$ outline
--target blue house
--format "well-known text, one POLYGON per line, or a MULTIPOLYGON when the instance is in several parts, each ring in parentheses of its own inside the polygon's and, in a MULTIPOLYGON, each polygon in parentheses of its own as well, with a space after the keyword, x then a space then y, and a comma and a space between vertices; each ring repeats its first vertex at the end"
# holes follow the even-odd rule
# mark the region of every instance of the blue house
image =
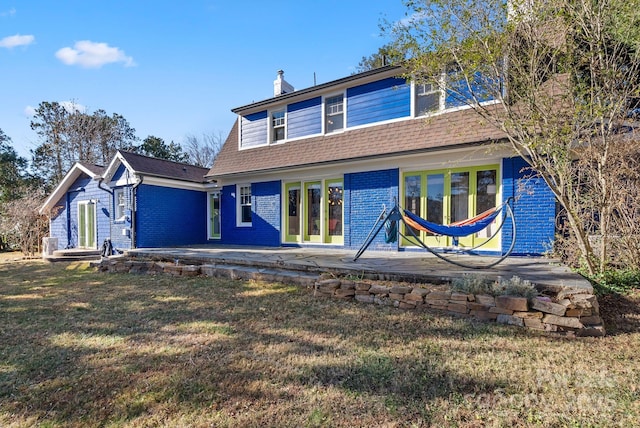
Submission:
POLYGON ((87 166, 77 162, 45 202, 39 212, 50 215, 50 237, 58 240, 57 248, 98 249, 108 238, 114 250, 119 251, 133 248, 158 247, 199 244, 207 243, 207 192, 204 177, 208 170, 197 166, 148 157, 120 150, 107 167, 87 166))
MULTIPOLYGON (((387 66, 297 91, 285 81, 280 71, 274 85, 274 97, 232 109, 238 118, 206 179, 216 181, 208 189, 208 237, 210 241, 225 244, 280 246, 316 246, 358 249, 383 209, 392 207, 396 201, 405 208, 432 222, 447 224, 472 217, 513 197, 517 236, 514 253, 539 255, 547 250, 554 237, 555 225, 555 198, 542 180, 529 176, 524 160, 515 156, 499 130, 482 121, 474 111, 458 102, 448 91, 426 85, 417 85, 400 77, 402 70, 394 66, 387 66)), ((506 227, 483 246, 490 252, 503 252, 511 242, 511 229, 506 227)), ((396 243, 387 243, 381 235, 373 242, 372 249, 395 251, 414 248, 414 244, 402 239, 396 243)), ((462 239, 459 244, 470 247, 489 240, 497 224, 487 230, 462 239)), ((451 246, 450 238, 420 232, 423 241, 434 248, 451 246)))
POLYGON ((63 179, 45 201, 40 210, 40 214, 49 214, 50 222, 50 237, 56 238, 53 250, 70 248, 91 249, 97 249, 99 244, 110 236, 110 223, 111 203, 109 190, 100 184, 104 167, 82 163, 75 163, 63 179))

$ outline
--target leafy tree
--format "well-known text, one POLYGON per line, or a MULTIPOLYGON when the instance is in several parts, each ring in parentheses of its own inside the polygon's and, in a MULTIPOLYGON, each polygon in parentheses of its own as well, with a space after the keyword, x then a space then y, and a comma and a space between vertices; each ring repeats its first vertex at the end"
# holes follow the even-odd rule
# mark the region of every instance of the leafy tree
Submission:
POLYGON ((221 148, 224 143, 224 139, 222 133, 216 134, 203 134, 200 138, 193 135, 187 135, 185 138, 185 151, 188 156, 189 162, 200 167, 211 168, 221 148))
POLYGON ((627 155, 640 152, 637 123, 630 123, 629 109, 637 103, 640 95, 640 10, 635 3, 624 0, 549 0, 545 1, 513 0, 420 0, 404 2, 408 9, 407 18, 398 24, 387 22, 386 29, 393 37, 393 44, 409 77, 420 83, 430 83, 478 112, 478 119, 501 130, 514 151, 528 162, 532 172, 543 178, 562 207, 581 260, 590 274, 605 270, 612 259, 608 254, 611 239, 621 232, 615 228, 618 219, 639 210, 638 202, 625 206, 633 198, 621 196, 616 192, 631 175, 622 172, 633 168, 627 155), (594 249, 590 235, 598 235, 599 250, 594 249))
POLYGON ((98 110, 90 114, 83 111, 75 105, 66 106, 56 102, 42 102, 38 107, 30 125, 37 133, 43 142, 32 153, 33 167, 50 184, 61 180, 70 167, 77 161, 103 165, 108 163, 118 149, 130 149, 137 139, 135 131, 121 115, 114 113, 111 117, 103 110, 98 110))
POLYGON ((173 142, 169 143, 170 144, 165 143, 163 139, 151 135, 143 140, 142 144, 135 149, 137 153, 148 156, 177 162, 188 162, 188 154, 184 153, 181 146, 173 142))
POLYGON ((391 45, 387 44, 379 48, 377 52, 369 56, 363 56, 356 68, 356 73, 359 73, 393 64, 399 60, 397 51, 391 45))

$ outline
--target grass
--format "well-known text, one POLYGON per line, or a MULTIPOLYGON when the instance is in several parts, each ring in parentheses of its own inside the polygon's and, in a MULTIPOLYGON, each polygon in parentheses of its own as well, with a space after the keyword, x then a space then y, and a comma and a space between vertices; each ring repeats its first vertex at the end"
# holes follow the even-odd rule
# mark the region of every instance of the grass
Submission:
POLYGON ((407 311, 346 301, 313 298, 311 291, 280 284, 215 279, 96 273, 81 263, 49 265, 36 261, 0 262, 0 426, 88 427, 199 426, 233 427, 478 426, 634 426, 640 418, 639 295, 620 296, 624 303, 609 297, 600 304, 606 315, 612 306, 625 312, 608 315, 610 336, 604 338, 571 340, 427 312, 407 311))

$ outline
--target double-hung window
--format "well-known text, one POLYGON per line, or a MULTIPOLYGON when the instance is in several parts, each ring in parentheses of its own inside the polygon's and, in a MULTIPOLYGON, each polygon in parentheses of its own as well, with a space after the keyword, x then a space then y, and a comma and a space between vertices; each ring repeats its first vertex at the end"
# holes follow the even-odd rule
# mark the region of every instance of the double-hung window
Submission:
POLYGON ((278 110, 280 111, 275 111, 271 114, 272 136, 272 143, 276 143, 284 140, 286 135, 286 121, 285 110, 278 110))
POLYGON ((329 97, 325 98, 325 132, 329 133, 340 130, 344 128, 344 98, 343 94, 329 97))
POLYGON ((119 188, 114 190, 115 210, 115 220, 124 221, 126 213, 126 203, 125 188, 119 188))
POLYGON ((435 84, 432 83, 428 84, 415 84, 415 95, 414 99, 415 107, 415 116, 423 116, 433 112, 439 111, 441 107, 442 90, 435 84))
POLYGON ((251 191, 251 185, 238 185, 238 226, 252 226, 252 214, 251 191))

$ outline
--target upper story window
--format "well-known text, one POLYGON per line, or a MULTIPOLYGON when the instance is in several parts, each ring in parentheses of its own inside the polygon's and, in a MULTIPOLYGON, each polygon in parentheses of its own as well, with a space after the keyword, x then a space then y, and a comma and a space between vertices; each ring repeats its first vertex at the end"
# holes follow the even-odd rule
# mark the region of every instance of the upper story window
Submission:
POLYGON ((271 115, 272 137, 272 143, 283 141, 285 139, 286 131, 286 121, 285 110, 280 110, 272 113, 271 115))
POLYGON ((344 127, 344 94, 333 96, 325 98, 325 132, 328 133, 343 129, 344 127))
POLYGON ((442 92, 438 86, 434 84, 415 84, 415 95, 414 99, 415 107, 415 116, 423 116, 441 109, 441 104, 442 92))
POLYGON ((252 214, 251 191, 251 184, 247 185, 238 185, 238 195, 237 199, 238 203, 238 226, 251 226, 252 222, 252 214))

